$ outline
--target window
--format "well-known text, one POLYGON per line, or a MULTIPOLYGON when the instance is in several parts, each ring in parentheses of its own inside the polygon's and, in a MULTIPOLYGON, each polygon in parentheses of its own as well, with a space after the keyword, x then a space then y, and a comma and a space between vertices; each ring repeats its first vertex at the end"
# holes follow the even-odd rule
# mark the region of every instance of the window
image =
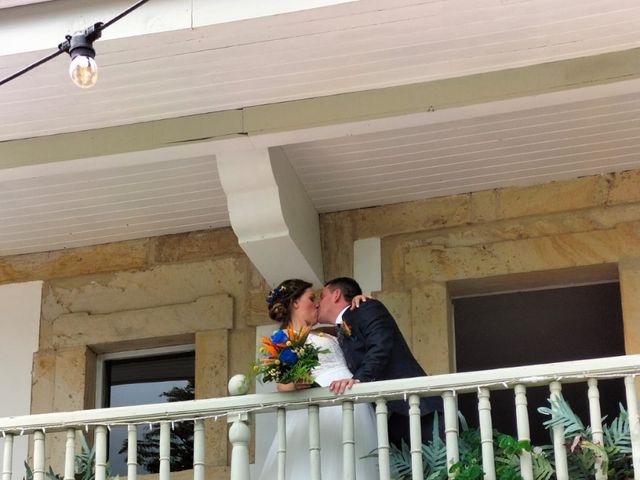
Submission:
MULTIPOLYGON (((176 348, 161 349, 106 355, 99 359, 99 376, 102 380, 102 387, 99 392, 97 405, 104 407, 115 407, 150 404, 194 399, 195 379, 195 353, 192 346, 176 348)), ((193 424, 189 422, 181 422, 174 425, 171 438, 171 471, 192 469, 193 459, 192 443, 193 437, 193 424)), ((157 473, 159 469, 158 447, 159 439, 159 426, 155 425, 151 430, 148 426, 138 426, 138 474, 157 473)), ((127 427, 111 427, 108 449, 110 472, 113 476, 127 474, 126 456, 127 452, 127 427)))
MULTIPOLYGON (((624 340, 619 283, 598 284, 480 296, 454 299, 456 366, 458 372, 624 355, 624 340)), ((501 432, 515 434, 515 417, 513 391, 491 391, 493 426, 501 432)), ((534 444, 549 443, 549 434, 541 424, 548 418, 538 413, 536 408, 548 405, 549 392, 547 387, 527 388, 531 434, 534 444)), ((624 400, 624 386, 621 380, 609 380, 599 382, 602 413, 612 419, 618 415, 618 403, 624 400)), ((589 422, 586 384, 564 384, 562 394, 569 402, 574 411, 585 423, 589 422)), ((477 425, 477 397, 473 394, 466 394, 459 397, 459 408, 470 424, 477 425)))

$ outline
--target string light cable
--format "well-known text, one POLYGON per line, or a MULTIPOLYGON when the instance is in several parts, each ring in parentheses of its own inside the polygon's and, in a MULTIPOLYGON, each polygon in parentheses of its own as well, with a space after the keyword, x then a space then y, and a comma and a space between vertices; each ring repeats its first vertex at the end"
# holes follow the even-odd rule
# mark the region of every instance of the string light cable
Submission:
POLYGON ((103 30, 149 1, 150 0, 141 0, 106 22, 98 22, 90 26, 83 31, 77 32, 72 35, 66 35, 64 41, 58 45, 57 50, 11 75, 0 80, 0 86, 20 76, 49 61, 63 53, 68 53, 71 58, 69 73, 73 83, 82 88, 90 88, 96 84, 98 75, 98 68, 95 59, 95 50, 92 43, 100 38, 103 30))

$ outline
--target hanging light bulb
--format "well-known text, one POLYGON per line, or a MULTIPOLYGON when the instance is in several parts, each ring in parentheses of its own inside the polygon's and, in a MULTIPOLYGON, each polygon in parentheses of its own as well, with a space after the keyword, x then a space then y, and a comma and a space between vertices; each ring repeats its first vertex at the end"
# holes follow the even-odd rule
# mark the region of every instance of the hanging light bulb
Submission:
POLYGON ((92 57, 83 55, 77 55, 71 62, 69 68, 69 74, 74 84, 81 88, 88 88, 92 87, 96 84, 98 76, 98 68, 96 62, 92 57))
POLYGON ((96 24, 86 30, 67 37, 68 47, 68 52, 71 57, 71 62, 69 68, 69 74, 74 84, 81 88, 88 88, 92 87, 96 84, 98 76, 98 69, 97 64, 94 59, 95 55, 95 51, 93 47, 93 42, 100 37, 101 30, 95 27, 101 26, 101 24, 96 24))

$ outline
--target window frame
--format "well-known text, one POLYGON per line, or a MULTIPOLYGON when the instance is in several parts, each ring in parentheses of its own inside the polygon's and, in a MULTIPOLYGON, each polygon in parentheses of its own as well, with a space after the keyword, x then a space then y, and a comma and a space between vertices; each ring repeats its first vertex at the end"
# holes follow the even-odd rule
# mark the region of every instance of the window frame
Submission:
POLYGON ((96 374, 95 397, 95 404, 96 408, 110 408, 103 405, 104 398, 105 378, 105 362, 116 360, 122 360, 147 357, 193 352, 195 355, 196 351, 195 344, 184 344, 186 345, 169 346, 118 352, 108 353, 98 355, 96 359, 96 374))

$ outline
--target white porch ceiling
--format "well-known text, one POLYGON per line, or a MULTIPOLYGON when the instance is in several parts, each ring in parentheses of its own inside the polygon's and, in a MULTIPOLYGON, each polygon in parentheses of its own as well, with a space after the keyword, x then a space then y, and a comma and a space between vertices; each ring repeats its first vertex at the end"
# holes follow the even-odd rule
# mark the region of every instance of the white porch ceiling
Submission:
POLYGON ((319 212, 330 212, 490 189, 504 186, 527 185, 602 173, 640 168, 640 92, 629 94, 437 124, 286 146, 285 151, 319 212))
MULTIPOLYGON (((387 87, 462 76, 640 47, 640 4, 635 0, 530 0, 507 2, 500 0, 361 0, 317 9, 128 38, 100 40, 96 45, 101 72, 98 87, 84 92, 72 86, 66 74, 67 58, 60 57, 0 89, 0 141, 35 137, 387 87)), ((319 212, 329 212, 516 185, 524 185, 640 167, 640 85, 610 95, 500 113, 486 111, 484 115, 371 133, 285 145, 283 149, 319 212)), ((43 251, 230 225, 225 197, 220 185, 214 156, 155 160, 151 152, 139 152, 135 161, 84 169, 82 159, 38 171, 35 167, 0 170, 0 255, 43 251)), ((47 52, 41 51, 0 56, 0 77, 10 73, 47 52)), ((71 5, 67 2, 52 1, 4 12, 71 5)))
MULTIPOLYGON (((156 34, 96 42, 100 72, 99 86, 86 92, 72 85, 67 74, 68 59, 62 56, 0 89, 0 140, 32 137, 210 112, 461 76, 626 49, 640 45, 640 3, 635 0, 536 0, 509 2, 498 0, 363 0, 329 7, 156 34)), ((4 76, 41 57, 52 50, 0 56, 0 75, 4 76)), ((55 9, 58 1, 41 6, 55 9)), ((7 43, 19 41, 14 35, 7 43)), ((60 32, 59 42, 68 32, 60 32)))

